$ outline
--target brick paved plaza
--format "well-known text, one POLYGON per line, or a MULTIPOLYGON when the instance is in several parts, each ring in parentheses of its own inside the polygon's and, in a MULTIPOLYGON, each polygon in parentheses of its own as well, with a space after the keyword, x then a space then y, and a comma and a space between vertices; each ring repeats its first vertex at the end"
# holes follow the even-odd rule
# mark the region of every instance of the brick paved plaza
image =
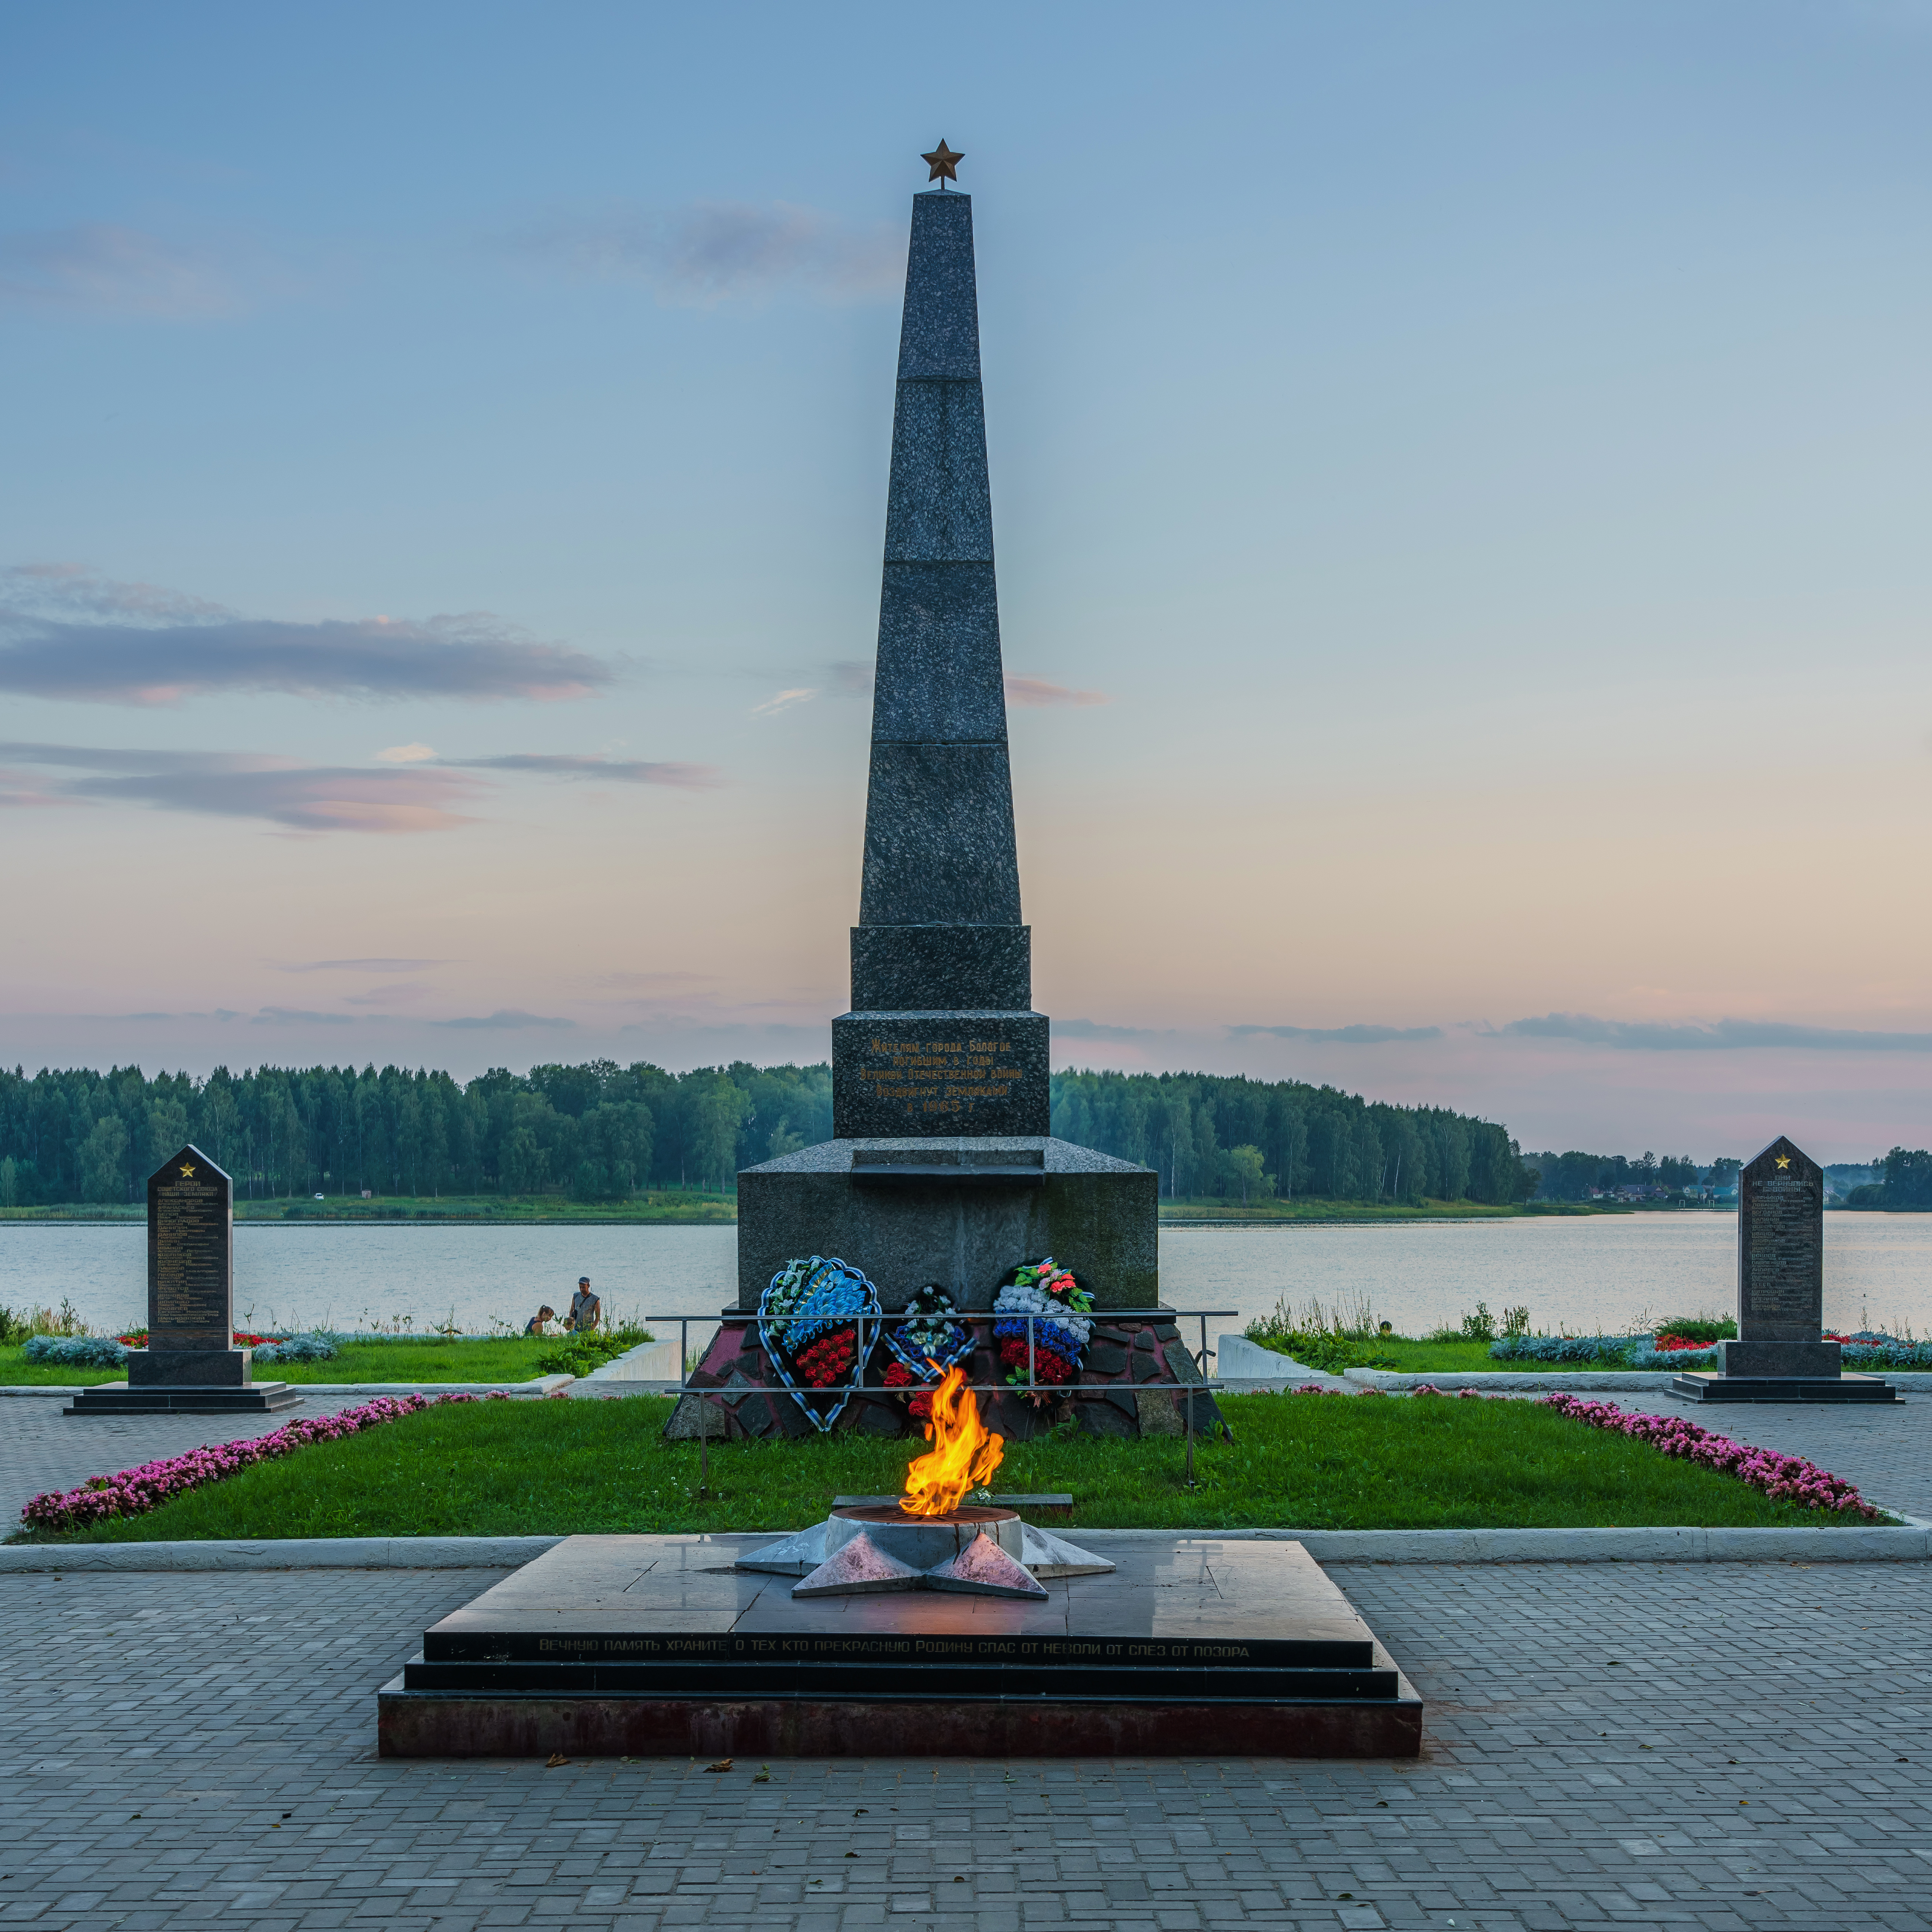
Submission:
MULTIPOLYGON (((1932 1643, 1923 1564, 1337 1565, 1333 1573, 1430 1700, 1420 1762, 780 1761, 716 1775, 689 1762, 379 1762, 374 1755, 374 1696, 431 1620, 495 1581, 498 1570, 0 1576, 8 1684, 0 1744, 0 1925, 148 1929, 215 1922, 260 1928, 740 1927, 814 1932, 873 1924, 1004 1932, 1043 1928, 1398 1927, 1925 1928, 1932 1922, 1932 1643)), ((1826 1412, 1754 1412, 1750 1432, 1811 1454, 1898 1500, 1882 1466, 1923 1495, 1927 1401, 1893 1411, 1897 1433, 1826 1412), (1823 1446, 1834 1430, 1842 1451, 1864 1441, 1871 1475, 1823 1446)), ((13 1442, 63 1459, 86 1426, 24 1400, 4 1405, 13 1442)), ((102 1467, 152 1454, 116 1436, 102 1467)))

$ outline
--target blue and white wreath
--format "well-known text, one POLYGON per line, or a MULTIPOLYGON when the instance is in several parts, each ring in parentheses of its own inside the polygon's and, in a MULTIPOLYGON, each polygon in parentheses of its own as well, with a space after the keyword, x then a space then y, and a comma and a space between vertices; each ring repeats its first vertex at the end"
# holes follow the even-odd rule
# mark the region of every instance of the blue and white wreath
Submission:
POLYGON ((864 1370, 878 1341, 882 1310, 876 1288, 867 1278, 839 1258, 816 1256, 792 1261, 774 1276, 760 1298, 758 1320, 758 1336, 778 1378, 815 1429, 829 1432, 862 1382, 864 1370), (838 1396, 828 1409, 814 1406, 809 1396, 838 1396))

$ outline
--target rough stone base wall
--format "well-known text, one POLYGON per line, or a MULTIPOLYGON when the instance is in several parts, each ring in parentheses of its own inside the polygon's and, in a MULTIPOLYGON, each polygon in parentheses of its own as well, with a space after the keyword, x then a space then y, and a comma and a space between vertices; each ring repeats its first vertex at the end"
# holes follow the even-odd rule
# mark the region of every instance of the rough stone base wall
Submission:
MULTIPOLYGON (((1040 1390, 1037 1401, 1020 1392, 980 1397, 983 1424, 1011 1442, 1027 1442, 1067 1420, 1093 1435, 1118 1438, 1185 1433, 1184 1387, 1203 1379, 1174 1322, 1100 1321, 1094 1328, 1077 1384, 1040 1390)), ((665 1429, 673 1439, 803 1438, 817 1433, 794 1397, 774 1376, 752 1322, 730 1320, 722 1328, 689 1382, 695 1388, 718 1393, 684 1396, 665 1429)), ((908 1412, 913 1390, 886 1390, 882 1382, 890 1357, 881 1346, 834 1426, 834 1432, 853 1432, 887 1438, 921 1438, 924 1426, 908 1412)), ((1008 1372, 992 1346, 990 1319, 970 1320, 979 1343, 966 1364, 971 1381, 981 1384, 1003 1383, 1008 1372)), ((1224 1426, 1212 1395, 1193 1396, 1195 1432, 1207 1436, 1224 1426)), ((830 1408, 832 1397, 809 1397, 820 1411, 830 1408)))

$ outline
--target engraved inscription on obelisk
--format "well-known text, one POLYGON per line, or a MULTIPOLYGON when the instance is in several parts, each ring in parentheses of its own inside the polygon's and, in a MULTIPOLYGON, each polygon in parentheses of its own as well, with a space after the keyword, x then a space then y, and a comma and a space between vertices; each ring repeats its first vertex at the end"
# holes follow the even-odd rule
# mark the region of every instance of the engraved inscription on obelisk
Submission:
POLYGON ((150 1178, 147 1184, 148 1350, 228 1350, 232 1344, 232 1184, 230 1177, 195 1147, 184 1146, 150 1178))

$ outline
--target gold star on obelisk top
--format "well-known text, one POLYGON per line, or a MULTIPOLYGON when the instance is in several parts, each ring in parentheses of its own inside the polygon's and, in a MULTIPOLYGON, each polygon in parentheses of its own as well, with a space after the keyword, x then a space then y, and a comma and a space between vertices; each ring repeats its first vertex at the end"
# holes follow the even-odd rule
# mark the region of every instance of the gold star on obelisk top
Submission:
POLYGON ((196 1171, 191 1164, 183 1164, 179 1171, 184 1178, 191 1178, 196 1171))
POLYGON ((943 136, 936 149, 920 157, 929 165, 928 180, 940 181, 942 190, 946 181, 956 181, 956 163, 963 158, 963 152, 950 150, 943 136))
POLYGON ((1780 1169, 1787 1169, 1790 1165, 1790 1159, 1789 1156, 1778 1156, 1774 1164, 1780 1169))

